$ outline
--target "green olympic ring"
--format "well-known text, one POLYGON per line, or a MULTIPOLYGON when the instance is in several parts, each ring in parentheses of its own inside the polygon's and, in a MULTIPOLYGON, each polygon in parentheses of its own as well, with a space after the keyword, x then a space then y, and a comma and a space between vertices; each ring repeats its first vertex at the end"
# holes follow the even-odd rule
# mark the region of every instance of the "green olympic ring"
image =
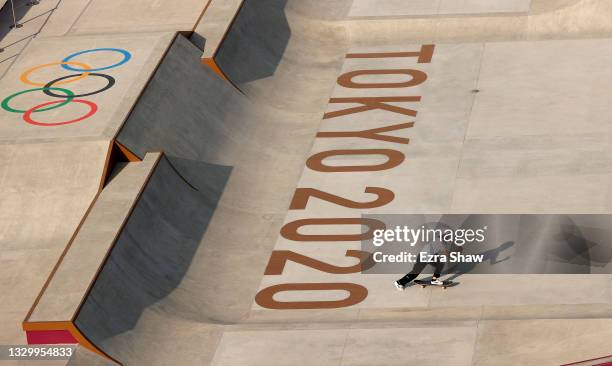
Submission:
POLYGON ((9 112, 20 113, 26 113, 26 110, 18 110, 11 107, 8 104, 10 100, 19 95, 35 91, 43 90, 53 90, 60 91, 66 94, 66 100, 62 102, 52 106, 36 110, 35 112, 40 112, 58 108, 67 104, 71 102, 74 98, 75 94, 71 91, 67 89, 54 87, 44 87, 40 88, 36 88, 24 90, 13 94, 7 97, 1 102, 0 106, 5 110, 9 112))

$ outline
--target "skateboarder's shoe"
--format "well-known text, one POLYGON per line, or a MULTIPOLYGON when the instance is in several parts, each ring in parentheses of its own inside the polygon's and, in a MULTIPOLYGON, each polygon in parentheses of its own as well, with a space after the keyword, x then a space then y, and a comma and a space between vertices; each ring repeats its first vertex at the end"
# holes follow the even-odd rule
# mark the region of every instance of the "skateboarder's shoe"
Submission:
POLYGON ((403 291, 405 288, 406 287, 402 285, 398 282, 400 281, 395 281, 394 284, 397 290, 399 291, 403 291))
POLYGON ((431 284, 434 285, 443 285, 443 281, 442 281, 438 279, 432 279, 431 284))

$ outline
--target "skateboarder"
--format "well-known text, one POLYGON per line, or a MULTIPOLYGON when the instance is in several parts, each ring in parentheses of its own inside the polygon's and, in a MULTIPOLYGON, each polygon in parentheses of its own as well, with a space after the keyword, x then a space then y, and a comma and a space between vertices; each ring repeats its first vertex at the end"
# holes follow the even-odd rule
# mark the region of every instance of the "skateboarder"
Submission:
POLYGON ((429 255, 433 255, 436 260, 433 262, 421 262, 419 254, 415 263, 411 272, 410 272, 400 279, 394 282, 395 287, 400 291, 404 290, 406 286, 418 276, 429 263, 434 267, 434 272, 431 283, 433 285, 443 285, 443 281, 439 280, 445 264, 445 262, 439 260, 439 255, 449 256, 451 252, 460 252, 464 249, 451 242, 447 242, 442 240, 426 243, 421 251, 429 256, 429 255))

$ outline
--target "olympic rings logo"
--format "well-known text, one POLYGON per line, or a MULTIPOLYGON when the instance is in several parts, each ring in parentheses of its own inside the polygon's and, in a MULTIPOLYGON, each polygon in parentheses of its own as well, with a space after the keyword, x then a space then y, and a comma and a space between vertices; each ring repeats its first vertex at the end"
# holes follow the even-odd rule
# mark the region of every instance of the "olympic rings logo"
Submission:
POLYGON ((97 112, 98 106, 93 102, 80 98, 104 92, 114 86, 115 80, 112 76, 97 72, 110 69, 126 64, 132 57, 129 51, 117 48, 96 48, 73 53, 59 62, 53 62, 39 65, 29 68, 20 75, 20 81, 35 88, 27 89, 10 95, 0 102, 0 107, 9 112, 23 114, 22 118, 27 123, 39 126, 59 126, 79 122, 92 116, 97 112), (89 111, 82 116, 71 120, 55 122, 40 122, 33 119, 32 114, 59 108, 72 102, 84 104, 89 107, 89 111), (114 64, 105 67, 93 68, 89 65, 81 62, 71 61, 76 57, 83 54, 94 53, 105 51, 117 52, 122 55, 122 59, 114 64), (12 99, 20 95, 40 91, 51 97, 61 99, 43 103, 26 110, 22 110, 11 107, 10 103, 12 99), (83 79, 90 76, 100 77, 106 80, 106 86, 89 93, 77 94, 70 90, 59 86, 83 79), (31 74, 40 69, 59 65, 67 71, 73 71, 78 73, 57 78, 46 83, 34 81, 30 78, 31 74))

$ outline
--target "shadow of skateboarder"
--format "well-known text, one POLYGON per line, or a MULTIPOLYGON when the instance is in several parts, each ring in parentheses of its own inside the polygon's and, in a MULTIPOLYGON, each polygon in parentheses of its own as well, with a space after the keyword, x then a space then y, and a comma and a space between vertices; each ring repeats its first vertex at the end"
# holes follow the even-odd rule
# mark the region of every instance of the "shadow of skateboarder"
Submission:
POLYGON ((498 259, 501 253, 515 245, 513 241, 508 241, 495 248, 479 253, 479 255, 483 255, 483 259, 482 262, 462 262, 457 264, 449 269, 447 273, 454 273, 452 276, 446 279, 447 281, 451 281, 459 277, 464 274, 472 272, 476 267, 476 266, 480 264, 488 261, 490 265, 494 265, 508 260, 512 257, 509 255, 502 259, 498 259))

